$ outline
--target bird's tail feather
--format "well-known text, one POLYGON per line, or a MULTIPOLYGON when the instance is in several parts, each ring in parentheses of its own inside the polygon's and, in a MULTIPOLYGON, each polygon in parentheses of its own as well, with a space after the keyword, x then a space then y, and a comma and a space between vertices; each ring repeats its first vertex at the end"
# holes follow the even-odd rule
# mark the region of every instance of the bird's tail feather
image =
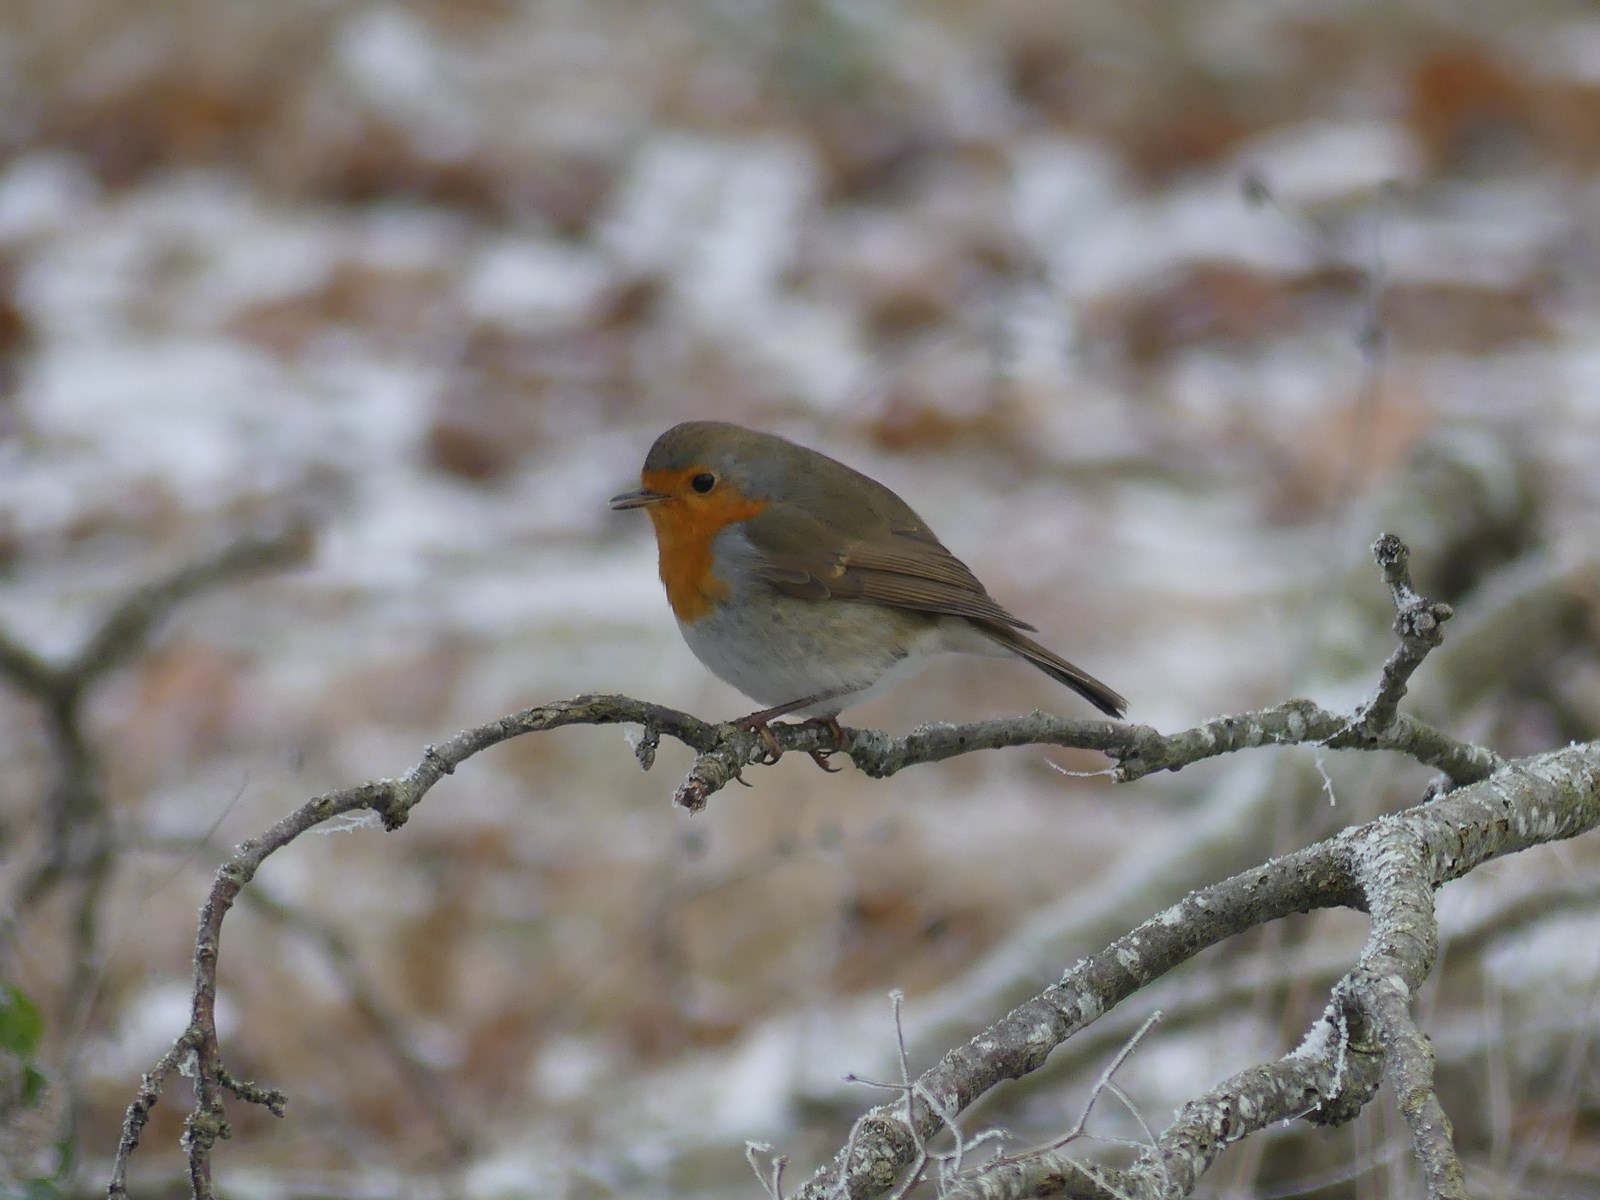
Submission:
POLYGON ((1045 673, 1071 688, 1108 716, 1122 718, 1127 708, 1127 700, 1108 686, 1013 628, 985 624, 985 630, 996 642, 1019 655, 1045 673))

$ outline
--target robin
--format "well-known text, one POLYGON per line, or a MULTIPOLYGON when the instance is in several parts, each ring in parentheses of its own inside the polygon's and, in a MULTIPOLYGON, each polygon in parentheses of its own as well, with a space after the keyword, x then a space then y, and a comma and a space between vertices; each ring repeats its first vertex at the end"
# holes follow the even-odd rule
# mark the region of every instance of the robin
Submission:
POLYGON ((736 722, 760 732, 774 760, 778 752, 767 722, 788 714, 821 719, 844 744, 837 718, 843 708, 898 685, 938 653, 1015 654, 1077 692, 1103 713, 1119 718, 1127 707, 1123 696, 1022 633, 1033 628, 1002 607, 905 502, 887 487, 831 458, 772 434, 713 420, 677 424, 657 438, 645 459, 640 488, 611 498, 612 510, 644 508, 655 527, 661 580, 685 641, 712 673, 767 707, 736 722))

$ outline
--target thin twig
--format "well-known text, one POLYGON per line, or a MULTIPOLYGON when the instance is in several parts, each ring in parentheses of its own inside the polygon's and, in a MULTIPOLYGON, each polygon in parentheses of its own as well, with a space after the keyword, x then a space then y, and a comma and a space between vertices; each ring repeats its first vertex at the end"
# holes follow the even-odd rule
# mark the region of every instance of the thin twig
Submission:
MULTIPOLYGON (((186 600, 252 572, 303 559, 310 548, 310 527, 299 519, 263 532, 250 532, 125 594, 97 624, 75 653, 55 662, 29 649, 11 632, 0 629, 0 677, 41 706, 54 775, 41 807, 47 835, 36 860, 25 869, 0 927, 0 962, 15 947, 25 916, 59 889, 77 884, 71 915, 73 969, 62 1001, 61 1028, 72 1032, 86 1024, 102 968, 101 923, 103 899, 120 858, 97 755, 85 733, 84 709, 94 687, 144 649, 160 622, 186 600)), ((76 1125, 79 1094, 77 1079, 82 1041, 69 1035, 60 1070, 61 1092, 67 1099, 63 1121, 69 1129, 76 1125)), ((129 1114, 133 1128, 142 1127, 141 1100, 146 1114, 168 1073, 158 1068, 147 1080, 129 1114)))

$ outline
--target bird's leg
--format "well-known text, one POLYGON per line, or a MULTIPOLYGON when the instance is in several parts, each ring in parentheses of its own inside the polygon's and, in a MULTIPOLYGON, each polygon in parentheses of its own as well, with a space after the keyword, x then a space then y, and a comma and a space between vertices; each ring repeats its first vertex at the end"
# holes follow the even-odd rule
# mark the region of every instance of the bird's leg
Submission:
MULTIPOLYGON (((733 721, 734 725, 752 730, 761 738, 767 754, 764 765, 775 764, 783 754, 768 724, 774 719, 831 699, 833 694, 825 693, 805 697, 750 714, 733 721)), ((819 767, 831 773, 839 769, 826 765, 827 756, 843 748, 846 740, 836 716, 815 719, 833 732, 836 742, 835 749, 830 751, 810 751, 810 756, 819 767)))
POLYGON ((784 752, 779 746, 769 724, 771 720, 804 705, 806 700, 799 701, 759 711, 737 719, 731 723, 738 727, 748 729, 756 733, 762 741, 766 754, 763 765, 769 765, 777 763, 784 752))
POLYGON ((744 718, 734 724, 748 727, 761 738, 767 756, 762 762, 763 766, 777 763, 782 756, 783 751, 779 746, 767 722, 744 718))

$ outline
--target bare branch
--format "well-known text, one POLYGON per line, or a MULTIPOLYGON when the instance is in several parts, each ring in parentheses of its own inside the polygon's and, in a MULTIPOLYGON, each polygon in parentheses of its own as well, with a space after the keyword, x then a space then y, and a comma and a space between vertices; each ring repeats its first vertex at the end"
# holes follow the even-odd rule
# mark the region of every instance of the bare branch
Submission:
MULTIPOLYGON (((980 750, 1039 745, 1098 750, 1118 760, 1113 777, 1125 783, 1159 771, 1174 771, 1209 758, 1263 746, 1318 745, 1332 748, 1400 752, 1442 772, 1457 786, 1485 778, 1503 763, 1493 752, 1452 738, 1404 714, 1397 714, 1380 730, 1362 718, 1333 712, 1306 700, 1291 700, 1271 708, 1215 718, 1188 730, 1165 735, 1152 728, 1099 719, 1064 718, 1042 712, 957 725, 926 725, 898 738, 879 731, 846 728, 843 752, 867 775, 882 779, 911 766, 938 762, 980 750)), ((703 808, 709 797, 763 759, 762 744, 755 734, 729 726, 706 726, 720 733, 708 740, 673 801, 695 812, 703 808)), ((821 728, 806 724, 773 724, 770 730, 782 751, 833 751, 833 739, 821 728)), ((662 724, 659 731, 679 736, 674 729, 662 724)))
POLYGON ((764 1189, 770 1200, 783 1200, 782 1187, 782 1175, 788 1161, 787 1157, 776 1152, 773 1146, 765 1142, 747 1141, 745 1145, 746 1159, 764 1189), (767 1155, 769 1162, 769 1169, 764 1173, 758 1159, 758 1155, 767 1155))
MULTIPOLYGON (((47 837, 36 861, 23 870, 14 898, 0 924, 0 954, 9 953, 24 915, 60 888, 76 884, 77 893, 72 902, 72 975, 63 996, 61 1024, 69 1033, 61 1072, 70 1125, 77 1100, 76 1078, 81 1040, 71 1035, 86 1020, 101 967, 101 914, 103 900, 118 858, 98 758, 84 732, 84 706, 93 686, 144 648, 159 621, 184 601, 246 573, 303 559, 310 548, 310 527, 299 519, 265 532, 249 533, 155 581, 133 589, 109 612, 74 655, 56 664, 26 647, 13 634, 0 629, 0 676, 39 704, 53 761, 53 777, 42 805, 47 837)), ((179 1038, 170 1063, 165 1057, 145 1079, 124 1124, 124 1137, 137 1135, 172 1069, 195 1047, 190 1039, 179 1038)))
MULTIPOLYGON (((1228 936, 1287 914, 1332 906, 1390 908, 1386 878, 1402 868, 1390 857, 1397 840, 1409 845, 1407 888, 1427 892, 1495 857, 1584 833, 1600 824, 1600 742, 1529 758, 1487 780, 1362 826, 1199 891, 1072 968, 1058 983, 1009 1013, 919 1077, 916 1089, 941 1097, 944 1107, 959 1113, 995 1084, 1036 1069, 1054 1047, 1157 976, 1228 936)), ((860 1123, 861 1134, 797 1193, 797 1197, 869 1197, 887 1189, 913 1158, 916 1140, 929 1137, 940 1127, 940 1115, 925 1103, 915 1108, 916 1139, 904 1124, 899 1104, 877 1108, 860 1123)), ((1275 1120, 1302 1113, 1345 1120, 1359 1108, 1367 1082, 1353 1055, 1301 1066, 1298 1051, 1259 1079, 1269 1093, 1296 1097, 1297 1106, 1275 1120)), ((1421 980, 1432 961, 1426 938, 1404 935, 1400 919, 1376 921, 1360 967, 1421 980)), ((1387 1051, 1404 1033, 1392 1022, 1371 1045, 1387 1051)), ((1413 1075, 1385 1059, 1389 1082, 1410 1087, 1413 1075)), ((1080 1195, 1108 1195, 1098 1174, 1080 1195)), ((1353 1037, 1351 1045, 1364 1054, 1368 1043, 1353 1037)))
POLYGON ((165 577, 132 591, 106 616, 66 670, 85 684, 123 664, 146 645, 157 624, 177 605, 197 595, 249 573, 289 565, 303 560, 311 550, 311 526, 298 518, 278 530, 241 536, 214 554, 184 565, 165 577))
POLYGON ((216 551, 179 566, 169 574, 129 591, 103 618, 78 651, 64 662, 55 665, 22 645, 9 633, 0 629, 0 676, 47 705, 60 702, 62 696, 73 696, 144 649, 157 624, 181 603, 252 572, 301 562, 311 550, 311 526, 297 517, 278 528, 244 534, 216 551))
POLYGON ((1410 1003, 1437 960, 1438 932, 1433 900, 1434 879, 1424 845, 1402 824, 1379 822, 1353 855, 1353 865, 1367 898, 1373 926, 1359 965, 1334 991, 1350 1021, 1352 1040, 1363 1040, 1368 1029, 1381 1048, 1385 1072, 1407 1122, 1432 1195, 1443 1200, 1467 1200, 1463 1172, 1454 1149, 1451 1128, 1433 1086, 1433 1052, 1411 1017, 1410 1003))
MULTIPOLYGON (((878 776, 979 749, 1028 744, 1069 745, 1102 750, 1118 760, 1117 777, 1127 779, 1250 746, 1303 743, 1408 752, 1466 787, 1198 890, 1093 956, 913 1080, 903 1056, 899 1098, 862 1116, 835 1161, 818 1170, 798 1196, 863 1197, 911 1187, 928 1161, 927 1142, 995 1084, 1036 1071, 1053 1049, 1119 1002, 1208 946, 1284 915, 1332 906, 1367 908, 1373 928, 1356 969, 1338 986, 1328 1022, 1338 1036, 1312 1036, 1294 1055, 1242 1073, 1184 1109, 1132 1166, 1121 1172, 1072 1164, 1054 1152, 1004 1164, 1022 1171, 1015 1186, 1041 1187, 1037 1169, 1076 1195, 1136 1196, 1185 1192, 1227 1144, 1267 1124, 1300 1116, 1322 1121, 1347 1121, 1371 1098, 1378 1049, 1438 1197, 1453 1198, 1460 1171, 1432 1085, 1431 1060, 1409 1014, 1409 1003, 1438 953, 1431 889, 1493 857, 1582 832, 1600 822, 1600 742, 1505 765, 1493 753, 1455 741, 1394 711, 1408 678, 1432 646, 1448 610, 1417 598, 1405 577, 1404 545, 1386 537, 1374 548, 1401 613, 1397 628, 1403 644, 1386 669, 1378 700, 1354 716, 1339 717, 1305 701, 1212 721, 1174 736, 1109 721, 1066 721, 1037 713, 1019 719, 922 728, 898 740, 874 731, 847 731, 844 749, 864 772, 878 776)), ((622 696, 595 695, 524 710, 429 746, 410 772, 317 797, 241 847, 217 872, 197 933, 192 1018, 163 1063, 195 1057, 197 1097, 184 1134, 195 1197, 214 1197, 210 1151, 228 1132, 222 1092, 282 1113, 282 1094, 232 1079, 223 1064, 215 1026, 216 972, 224 917, 267 857, 328 819, 366 808, 397 830, 430 789, 470 756, 510 738, 569 725, 630 723, 644 726, 638 759, 648 769, 662 735, 681 741, 698 753, 675 801, 693 811, 747 767, 768 761, 768 747, 755 732, 622 696)), ((158 1065, 128 1112, 110 1195, 116 1199, 140 1131, 171 1070, 158 1065)), ((772 727, 780 750, 834 750, 833 734, 814 723, 772 727)), ((970 1185, 986 1196, 994 1178, 987 1171, 970 1185)))
POLYGON ((1061 1149, 1085 1135, 1090 1116, 1100 1096, 1112 1086, 1112 1078, 1163 1015, 1158 1011, 1150 1015, 1105 1066, 1092 1088, 1074 1126, 1050 1144, 997 1158, 959 1177, 955 1185, 942 1194, 941 1200, 1007 1200, 1057 1191, 1095 1195, 1111 1195, 1123 1200, 1126 1194, 1109 1178, 1115 1173, 1065 1157, 1061 1149))
POLYGON ((1337 1095, 1349 1098, 1351 1109, 1339 1119, 1348 1119, 1377 1091, 1380 1059, 1375 1052, 1351 1057, 1346 1077, 1326 1053, 1306 1054, 1308 1044, 1333 1044, 1325 1023, 1319 1023, 1302 1047, 1274 1063, 1250 1067, 1182 1106, 1152 1147, 1128 1168, 1111 1168, 1068 1157, 1061 1142, 1029 1156, 1019 1156, 986 1168, 942 1200, 1011 1200, 1040 1195, 1062 1195, 1092 1200, 1187 1195, 1225 1147, 1272 1125, 1302 1117, 1315 1119, 1326 1096, 1337 1095))
MULTIPOLYGON (((186 1030, 150 1071, 143 1075, 138 1093, 125 1114, 120 1143, 131 1148, 135 1146, 168 1079, 179 1070, 194 1050, 186 1030)), ((119 1153, 115 1161, 108 1187, 108 1197, 127 1197, 126 1174, 128 1163, 127 1155, 119 1153)))
POLYGON ((1441 624, 1454 615, 1450 605, 1430 601, 1418 595, 1412 586, 1409 569, 1409 550, 1397 536, 1386 533, 1374 542, 1372 552, 1390 589, 1396 612, 1394 630, 1401 642, 1383 666, 1378 694, 1366 707, 1363 717, 1365 723, 1375 729, 1387 729, 1396 718, 1399 703, 1406 693, 1409 679, 1430 651, 1440 645, 1443 639, 1441 624))
MULTIPOLYGON (((1131 781, 1157 771, 1176 770, 1203 760, 1244 749, 1270 745, 1317 745, 1337 749, 1383 750, 1403 753, 1444 773, 1456 786, 1486 778, 1504 762, 1488 749, 1458 741, 1405 714, 1396 714, 1380 729, 1361 716, 1338 715, 1307 700, 1291 700, 1271 708, 1215 718, 1189 730, 1165 736, 1145 727, 1122 727, 1130 731, 1127 753, 1120 755, 1115 777, 1120 781, 1131 781)), ((1078 745, 1082 743, 1063 741, 1053 744, 1078 745)))
MULTIPOLYGON (((916 1091, 941 1097, 943 1107, 959 1113, 994 1085, 1039 1069, 1052 1049, 1119 1002, 1211 944, 1268 920, 1319 906, 1318 896, 1338 897, 1332 904, 1356 900, 1348 879, 1331 856, 1302 851, 1194 893, 1069 970, 1056 984, 1024 1003, 950 1054, 918 1078, 916 1091)), ((915 1134, 904 1122, 899 1104, 877 1108, 865 1121, 851 1160, 827 1165, 797 1194, 820 1199, 839 1183, 839 1196, 870 1196, 883 1189, 873 1181, 887 1176, 891 1181, 911 1162, 917 1140, 931 1136, 942 1125, 938 1113, 926 1103, 914 1106, 915 1134)))
POLYGON ((58 685, 58 671, 48 661, 17 641, 6 631, 0 629, 0 676, 11 681, 21 691, 47 703, 52 701, 58 685))

